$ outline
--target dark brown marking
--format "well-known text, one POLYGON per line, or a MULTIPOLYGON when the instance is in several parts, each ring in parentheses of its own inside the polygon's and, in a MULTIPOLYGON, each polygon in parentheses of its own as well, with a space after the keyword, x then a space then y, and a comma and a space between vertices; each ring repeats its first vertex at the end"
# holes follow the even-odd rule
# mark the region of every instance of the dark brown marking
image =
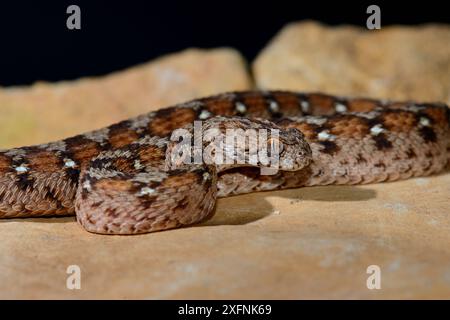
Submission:
POLYGON ((106 216, 115 218, 119 216, 119 212, 118 214, 115 208, 106 208, 104 211, 106 216))
POLYGON ((20 173, 22 174, 18 174, 16 180, 16 184, 20 189, 25 190, 32 189, 34 185, 35 179, 32 177, 27 173, 20 173))
POLYGON ((165 159, 165 152, 166 152, 165 148, 161 148, 156 146, 148 145, 142 145, 138 150, 138 158, 143 165, 150 163, 155 164, 160 164, 164 163, 165 159))
POLYGON ((335 103, 336 101, 334 97, 328 95, 316 93, 314 93, 307 96, 311 111, 311 114, 320 116, 323 115, 331 115, 335 113, 335 107, 334 109, 335 103))
POLYGON ((55 172, 61 170, 63 164, 62 160, 55 152, 42 150, 39 150, 30 154, 27 158, 28 163, 30 168, 36 171, 43 172, 55 172))
POLYGON ((207 110, 213 114, 228 116, 231 116, 235 114, 234 106, 231 100, 230 99, 222 98, 216 99, 209 97, 210 98, 206 98, 199 100, 199 101, 205 105, 207 110))
POLYGON ((174 209, 174 210, 178 211, 178 210, 182 211, 186 209, 188 207, 189 203, 189 199, 185 197, 186 198, 184 198, 180 201, 179 201, 177 205, 174 209))
POLYGON ((383 127, 393 132, 409 132, 417 126, 418 120, 417 115, 412 112, 404 110, 386 110, 382 115, 380 120, 383 127))
POLYGON ((245 105, 247 109, 245 115, 253 117, 257 117, 268 118, 271 114, 268 109, 267 104, 267 100, 261 94, 257 94, 253 93, 254 94, 246 94, 238 95, 235 103, 239 101, 245 105))
POLYGON ((409 148, 406 152, 406 154, 408 158, 409 159, 416 158, 417 156, 417 155, 413 149, 411 148, 409 148))
POLYGON ((8 155, 7 157, 4 153, 0 153, 0 173, 4 173, 14 171, 14 170, 12 167, 12 160, 8 155))
POLYGON ((393 146, 391 142, 389 141, 384 133, 379 133, 378 135, 374 136, 372 136, 372 138, 375 142, 375 144, 378 150, 384 150, 391 149, 393 146))
MULTIPOLYGON (((90 165, 89 166, 94 169, 101 169, 105 167, 105 165, 112 159, 94 158, 90 163, 90 165)), ((114 169, 116 168, 111 168, 111 167, 109 168, 114 169)))
POLYGON ((67 152, 71 154, 71 159, 75 161, 79 166, 83 166, 90 160, 99 154, 103 149, 100 144, 96 142, 86 138, 81 135, 77 135, 79 136, 72 137, 65 140, 64 141, 67 147, 67 152))
POLYGON ((59 207, 63 207, 62 204, 62 203, 58 197, 56 196, 55 195, 53 190, 47 186, 45 189, 45 198, 51 202, 57 203, 56 204, 56 206, 59 207))
POLYGON ((366 163, 367 163, 367 160, 362 156, 363 155, 359 153, 356 155, 356 159, 357 163, 361 164, 366 163))
POLYGON ((433 158, 433 153, 432 152, 428 150, 425 154, 425 157, 428 158, 433 158))
POLYGON ((271 95, 273 99, 277 102, 280 108, 281 112, 284 116, 295 116, 299 114, 299 111, 301 111, 300 106, 299 96, 295 94, 290 93, 286 92, 276 91, 271 94, 271 95))
POLYGON ((89 194, 87 190, 84 188, 82 188, 81 193, 81 197, 84 201, 85 200, 87 199, 89 194))
POLYGON ((326 153, 332 155, 339 151, 339 147, 335 142, 331 141, 318 141, 318 143, 324 147, 321 151, 324 153, 326 153))
POLYGON ((170 135, 175 129, 180 128, 188 124, 193 123, 197 116, 195 110, 188 108, 175 108, 167 108, 157 111, 154 117, 148 125, 148 129, 151 134, 157 136, 164 137, 170 135))
POLYGON ((91 204, 93 205, 90 205, 94 208, 96 208, 99 207, 102 203, 103 205, 103 201, 100 201, 96 202, 91 204))
POLYGON ((354 98, 356 99, 349 99, 347 102, 348 111, 353 112, 368 112, 372 111, 378 107, 380 106, 380 105, 379 101, 370 99, 358 98, 354 98))
POLYGON ((124 173, 132 175, 138 173, 134 165, 134 157, 129 159, 122 157, 118 157, 109 161, 113 162, 113 167, 117 170, 124 173))
POLYGON ((342 138, 355 138, 360 139, 369 134, 370 128, 366 119, 359 117, 355 115, 337 115, 329 119, 324 125, 324 129, 329 129, 330 133, 338 136, 342 138))
POLYGON ((145 210, 149 209, 154 202, 156 201, 157 197, 158 196, 147 195, 142 196, 138 197, 139 203, 141 207, 145 210))
POLYGON ((75 168, 66 168, 64 169, 65 175, 70 181, 74 185, 78 183, 80 174, 80 170, 75 168))
POLYGON ((318 131, 319 132, 320 132, 319 128, 321 128, 318 126, 313 124, 309 124, 305 122, 297 123, 299 122, 292 122, 292 123, 284 127, 287 128, 295 128, 302 132, 307 140, 310 141, 316 139, 318 131))
POLYGON ((133 142, 139 139, 139 137, 135 130, 130 128, 130 121, 126 120, 116 124, 109 127, 109 142, 113 148, 120 148, 133 142))
POLYGON ((436 142, 437 140, 437 136, 434 130, 430 127, 421 127, 419 130, 419 132, 422 137, 426 143, 432 142, 436 142))
POLYGON ((420 114, 424 115, 431 120, 431 123, 435 124, 441 127, 448 127, 450 124, 450 108, 443 104, 424 104, 426 107, 426 109, 422 110, 420 114))
POLYGON ((385 169, 386 167, 386 165, 382 163, 377 163, 373 165, 377 168, 381 168, 385 169))

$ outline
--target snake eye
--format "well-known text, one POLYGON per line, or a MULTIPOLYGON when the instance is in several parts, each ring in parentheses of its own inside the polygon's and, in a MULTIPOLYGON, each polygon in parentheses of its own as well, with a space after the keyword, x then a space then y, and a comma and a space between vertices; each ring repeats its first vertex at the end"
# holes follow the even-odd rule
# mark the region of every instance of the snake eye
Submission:
POLYGON ((275 150, 278 145, 278 153, 281 154, 283 152, 284 148, 283 143, 282 143, 278 140, 280 139, 270 138, 268 142, 269 143, 270 151, 275 150))

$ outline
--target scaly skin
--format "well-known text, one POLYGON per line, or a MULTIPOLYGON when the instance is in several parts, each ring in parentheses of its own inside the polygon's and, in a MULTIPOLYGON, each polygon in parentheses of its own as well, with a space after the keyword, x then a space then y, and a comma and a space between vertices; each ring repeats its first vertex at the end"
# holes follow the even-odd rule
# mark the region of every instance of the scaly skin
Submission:
POLYGON ((53 215, 77 214, 77 219, 88 231, 110 234, 133 234, 167 229, 197 223, 212 214, 216 197, 221 197, 257 191, 331 184, 360 184, 395 180, 438 173, 448 165, 450 157, 450 112, 447 106, 439 104, 408 102, 384 102, 368 99, 345 99, 322 94, 308 94, 273 91, 228 93, 196 100, 139 116, 101 129, 52 143, 0 151, 0 217, 30 217, 53 215), (254 168, 193 165, 176 169, 166 167, 166 152, 170 145, 168 138, 175 129, 188 127, 196 120, 206 120, 204 124, 251 128, 261 125, 268 129, 277 128, 281 130, 280 143, 288 146, 291 139, 296 140, 286 157, 296 158, 294 171, 281 171, 271 176, 260 176, 254 168), (261 124, 257 118, 270 120, 261 124))

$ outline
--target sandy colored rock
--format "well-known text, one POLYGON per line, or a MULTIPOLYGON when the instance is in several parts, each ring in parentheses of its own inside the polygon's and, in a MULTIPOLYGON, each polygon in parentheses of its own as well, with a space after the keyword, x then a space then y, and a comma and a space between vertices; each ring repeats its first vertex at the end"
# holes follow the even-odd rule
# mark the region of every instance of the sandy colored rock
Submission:
POLYGON ((384 27, 380 30, 373 31, 358 27, 350 26, 329 27, 315 22, 300 22, 291 24, 283 28, 260 54, 253 65, 256 84, 262 88, 276 88, 306 91, 322 91, 339 95, 353 95, 389 99, 405 99, 439 101, 450 103, 450 25, 428 25, 412 27, 402 26, 384 27))
POLYGON ((162 57, 148 63, 100 77, 53 83, 40 82, 30 87, 22 87, 0 88, 0 106, 2 113, 0 120, 0 147, 4 148, 45 142, 66 137, 93 129, 102 127, 151 110, 203 96, 231 90, 242 90, 250 88, 250 80, 243 60, 239 53, 232 49, 223 48, 208 50, 191 49, 162 57))
POLYGON ((214 218, 200 226, 137 236, 101 236, 87 233, 71 218, 0 220, 0 298, 112 298, 179 299, 214 298, 233 299, 363 298, 450 298, 450 224, 448 204, 450 200, 450 174, 428 178, 421 178, 400 182, 354 187, 337 186, 305 188, 247 195, 219 200, 214 218), (66 267, 75 264, 81 267, 81 290, 67 290, 66 285, 66 267), (366 286, 369 265, 378 265, 381 269, 381 290, 369 290, 366 286))

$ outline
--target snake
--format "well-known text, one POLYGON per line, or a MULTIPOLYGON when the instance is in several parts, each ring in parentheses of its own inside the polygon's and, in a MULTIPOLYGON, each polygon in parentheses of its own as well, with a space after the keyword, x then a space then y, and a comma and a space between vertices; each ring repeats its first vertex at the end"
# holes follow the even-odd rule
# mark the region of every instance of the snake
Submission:
MULTIPOLYGON (((259 90, 222 93, 193 100, 150 112, 92 131, 49 143, 0 150, 0 218, 17 218, 76 215, 76 220, 88 232, 103 234, 139 234, 195 225, 214 216, 216 199, 253 192, 326 185, 352 185, 384 182, 436 174, 448 169, 450 161, 450 110, 446 104, 437 102, 397 101, 358 97, 343 97, 317 92, 299 92, 259 90), (223 138, 230 129, 253 130, 278 132, 259 145, 269 148, 277 144, 278 169, 270 174, 261 174, 268 162, 260 161, 219 164, 209 161, 192 162, 192 155, 173 157, 180 154, 180 139, 174 139, 174 133, 180 130, 192 135, 197 121, 204 132, 215 128, 213 136, 196 138, 184 145, 188 149, 196 142, 202 151, 214 137, 221 141, 226 151, 233 147, 223 138)), ((246 160, 255 155, 251 148, 243 146, 240 154, 246 160)), ((239 156, 237 151, 231 155, 239 156)))

